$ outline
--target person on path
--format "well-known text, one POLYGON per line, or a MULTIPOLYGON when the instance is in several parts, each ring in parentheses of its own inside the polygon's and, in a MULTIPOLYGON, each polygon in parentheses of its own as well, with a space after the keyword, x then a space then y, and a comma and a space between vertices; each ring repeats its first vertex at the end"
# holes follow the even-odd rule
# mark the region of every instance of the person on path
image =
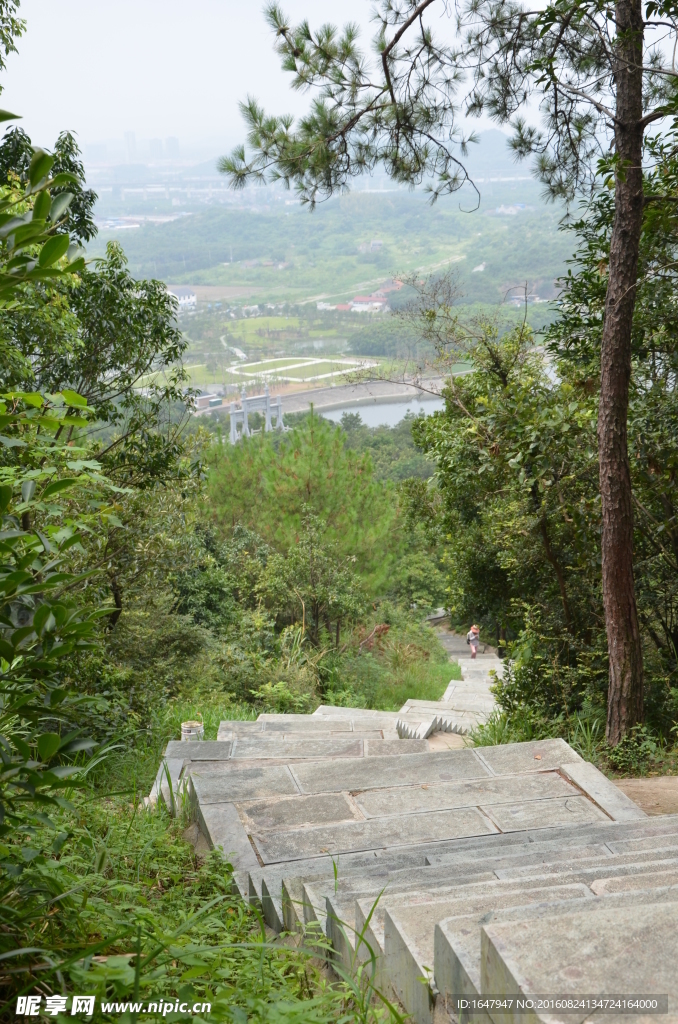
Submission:
POLYGON ((479 643, 479 626, 475 623, 471 628, 467 635, 467 642, 470 646, 471 650, 471 659, 476 659, 479 643))

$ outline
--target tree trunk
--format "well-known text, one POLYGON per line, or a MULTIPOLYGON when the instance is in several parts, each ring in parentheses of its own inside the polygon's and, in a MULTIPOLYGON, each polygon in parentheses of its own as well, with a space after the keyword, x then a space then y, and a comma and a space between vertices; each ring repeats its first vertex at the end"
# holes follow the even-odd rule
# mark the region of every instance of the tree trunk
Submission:
POLYGON ((109 577, 110 586, 114 601, 115 609, 108 617, 108 629, 112 630, 115 626, 120 616, 122 609, 122 592, 116 577, 113 575, 109 577))
POLYGON ((552 549, 548 532, 546 517, 545 515, 540 518, 539 526, 542 537, 547 558, 553 567, 558 583, 560 591, 566 628, 571 632, 572 630, 572 619, 564 576, 561 566, 552 549))
POLYGON ((615 216, 611 238, 608 282, 601 353, 601 384, 598 420, 599 471, 602 506, 602 586, 609 656, 607 739, 616 745, 633 725, 643 720, 643 662, 633 579, 633 517, 631 482, 627 443, 627 419, 631 365, 631 340, 643 207, 642 184, 642 64, 643 18, 640 0, 617 0, 616 9, 617 45, 615 75, 616 99, 615 147, 618 163, 615 188, 615 216))

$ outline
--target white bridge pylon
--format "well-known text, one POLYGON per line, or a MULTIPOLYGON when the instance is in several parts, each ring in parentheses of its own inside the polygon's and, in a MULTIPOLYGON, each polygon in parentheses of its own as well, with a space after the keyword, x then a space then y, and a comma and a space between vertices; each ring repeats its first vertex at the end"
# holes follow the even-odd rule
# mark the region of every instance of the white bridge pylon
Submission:
POLYGON ((264 395, 247 397, 245 385, 243 385, 241 396, 241 406, 238 410, 235 402, 230 402, 230 444, 236 444, 240 436, 247 437, 251 436, 248 420, 248 414, 255 412, 264 412, 265 416, 264 430, 268 432, 273 430, 272 415, 276 418, 276 430, 284 430, 281 395, 275 401, 275 405, 272 406, 268 385, 265 386, 264 395), (242 429, 239 434, 237 427, 242 424, 242 429))

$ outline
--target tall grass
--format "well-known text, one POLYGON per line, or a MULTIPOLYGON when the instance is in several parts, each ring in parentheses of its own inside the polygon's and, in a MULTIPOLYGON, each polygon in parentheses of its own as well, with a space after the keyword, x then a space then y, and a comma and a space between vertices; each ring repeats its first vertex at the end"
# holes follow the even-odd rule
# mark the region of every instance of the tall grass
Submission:
MULTIPOLYGON (((230 866, 215 851, 201 864, 184 835, 187 824, 184 811, 173 820, 162 807, 145 810, 139 792, 107 796, 74 796, 72 809, 57 810, 52 816, 63 845, 55 854, 54 831, 46 825, 31 838, 32 855, 22 876, 3 895, 3 917, 13 914, 22 941, 19 951, 13 935, 15 954, 0 961, 0 1018, 13 1018, 17 996, 23 993, 96 995, 95 1021, 134 1021, 134 1014, 117 1009, 104 1012, 100 1001, 180 1002, 210 1004, 209 1014, 172 1012, 168 1020, 247 1022, 254 1024, 324 1024, 341 1021, 351 1024, 374 1024, 391 1016, 387 1005, 374 1006, 364 991, 348 980, 330 981, 312 951, 291 946, 267 931, 257 911, 232 894, 230 866), (51 910, 44 914, 46 896, 51 910)), ((164 1019, 161 1010, 144 1016, 148 1021, 164 1019)))

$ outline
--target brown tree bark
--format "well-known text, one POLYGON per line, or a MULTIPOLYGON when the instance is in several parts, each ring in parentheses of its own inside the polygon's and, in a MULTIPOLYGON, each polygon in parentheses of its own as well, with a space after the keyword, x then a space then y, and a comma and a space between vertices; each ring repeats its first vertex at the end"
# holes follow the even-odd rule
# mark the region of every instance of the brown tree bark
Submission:
POLYGON ((110 586, 114 601, 115 609, 108 617, 108 629, 113 630, 122 612, 122 592, 115 575, 110 575, 109 580, 110 586))
POLYGON ((633 725, 643 720, 643 662, 633 577, 633 515, 631 482, 627 443, 627 418, 631 369, 631 340, 643 206, 641 161, 643 136, 642 77, 643 18, 641 0, 618 0, 615 7, 617 38, 615 77, 616 104, 615 147, 618 163, 615 188, 615 216, 611 238, 608 282, 601 353, 601 383, 598 422, 599 469, 602 506, 602 588, 609 656, 607 740, 616 745, 633 725))

